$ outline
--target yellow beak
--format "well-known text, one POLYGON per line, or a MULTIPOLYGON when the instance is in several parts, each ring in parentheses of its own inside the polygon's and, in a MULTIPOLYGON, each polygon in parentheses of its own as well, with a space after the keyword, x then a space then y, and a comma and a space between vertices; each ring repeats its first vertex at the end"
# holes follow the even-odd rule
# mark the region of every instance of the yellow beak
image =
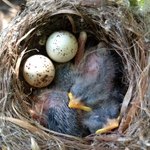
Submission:
POLYGON ((73 108, 83 110, 88 112, 93 110, 89 107, 83 105, 85 104, 82 103, 71 94, 73 93, 68 93, 69 101, 70 99, 68 106, 70 107, 68 108, 73 108))

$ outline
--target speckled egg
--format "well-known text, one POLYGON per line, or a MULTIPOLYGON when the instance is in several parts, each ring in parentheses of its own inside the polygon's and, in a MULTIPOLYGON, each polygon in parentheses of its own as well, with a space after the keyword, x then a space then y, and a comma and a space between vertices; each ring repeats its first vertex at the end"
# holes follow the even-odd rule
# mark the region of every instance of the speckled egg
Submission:
POLYGON ((23 68, 23 74, 24 78, 28 84, 29 84, 34 87, 41 88, 46 86, 50 84, 54 78, 55 74, 55 69, 53 64, 50 59, 45 56, 41 55, 34 55, 30 57, 26 60, 26 61, 23 68))
POLYGON ((69 32, 65 31, 58 31, 60 32, 55 32, 49 36, 49 37, 46 43, 46 50, 49 57, 53 60, 57 62, 63 63, 66 62, 70 61, 76 54, 78 49, 78 43, 74 35, 69 32))

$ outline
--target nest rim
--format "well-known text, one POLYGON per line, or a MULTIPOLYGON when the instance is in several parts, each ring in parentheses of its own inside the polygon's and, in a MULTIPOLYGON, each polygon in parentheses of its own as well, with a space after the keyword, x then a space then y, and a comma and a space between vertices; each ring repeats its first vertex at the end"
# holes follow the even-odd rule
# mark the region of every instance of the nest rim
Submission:
MULTIPOLYGON (((19 69, 21 61, 27 50, 26 45, 24 45, 24 40, 33 36, 37 30, 39 21, 46 23, 41 20, 41 16, 46 16, 45 20, 49 17, 54 17, 57 15, 67 14, 68 15, 75 15, 84 19, 86 18, 86 22, 89 22, 89 16, 91 13, 92 20, 91 25, 93 29, 97 30, 97 26, 94 25, 93 22, 98 24, 100 26, 105 30, 105 34, 114 40, 115 31, 110 31, 104 26, 103 21, 99 22, 97 21, 97 13, 99 13, 101 9, 105 9, 107 8, 102 8, 98 10, 94 8, 89 8, 92 10, 87 11, 86 7, 79 4, 73 3, 64 2, 63 4, 58 2, 59 3, 52 2, 52 4, 56 6, 55 10, 52 8, 52 12, 47 8, 44 10, 39 9, 36 13, 36 19, 31 20, 30 16, 33 10, 29 6, 29 11, 28 15, 25 15, 26 10, 21 13, 20 17, 16 18, 12 24, 7 31, 2 34, 2 37, 4 37, 2 48, 1 55, 1 64, 6 64, 7 71, 2 65, 1 67, 3 79, 7 79, 8 83, 3 80, 2 83, 2 88, 3 92, 1 95, 2 98, 5 97, 3 101, 3 109, 0 111, 4 114, 2 116, 7 116, 6 118, 2 117, 4 122, 9 121, 13 123, 19 121, 16 126, 25 124, 26 129, 33 132, 36 132, 46 140, 45 137, 55 141, 59 146, 60 144, 63 148, 65 144, 69 147, 73 144, 79 143, 78 146, 84 149, 89 148, 90 141, 98 140, 99 141, 103 140, 107 143, 109 141, 115 142, 115 139, 109 139, 111 136, 108 135, 90 136, 85 139, 82 139, 53 132, 48 130, 37 124, 32 120, 26 117, 27 113, 23 113, 19 111, 20 107, 16 108, 22 99, 27 99, 22 106, 23 108, 27 108, 28 104, 27 105, 28 97, 22 91, 22 85, 18 79, 19 75, 19 69), (13 93, 13 97, 20 100, 11 101, 11 104, 8 108, 6 104, 9 104, 10 98, 9 94, 7 94, 11 92, 13 93), (13 27, 14 32, 19 28, 24 30, 22 32, 18 32, 12 36, 9 35, 13 27), (27 25, 29 29, 23 26, 28 20, 28 19, 32 21, 27 25), (96 11, 96 16, 92 15, 93 11, 96 11), (15 121, 15 117, 20 118, 15 121), (41 13, 37 14, 41 11, 41 13), (8 41, 5 43, 4 41, 8 41), (6 63, 6 59, 8 62, 6 63), (13 83, 13 90, 12 88, 13 83)), ((130 48, 125 47, 121 47, 124 51, 121 52, 120 46, 126 44, 122 41, 126 39, 126 35, 123 39, 116 41, 122 44, 118 45, 114 41, 114 47, 118 49, 116 52, 120 54, 123 58, 125 67, 127 65, 127 79, 129 84, 127 92, 123 101, 121 112, 122 119, 120 125, 127 124, 117 130, 128 137, 130 129, 130 121, 132 121, 132 116, 125 116, 126 111, 128 115, 131 112, 135 115, 142 102, 148 87, 147 80, 148 82, 148 69, 147 65, 148 57, 145 51, 144 42, 142 39, 142 32, 144 31, 139 31, 138 27, 133 31, 133 24, 131 24, 131 29, 126 27, 127 23, 123 23, 124 26, 120 25, 123 29, 126 29, 126 33, 120 33, 119 38, 121 34, 127 34, 127 38, 132 35, 133 38, 135 36, 136 41, 132 47, 134 51, 130 52, 130 48), (131 99, 132 99, 132 103, 137 103, 133 105, 129 105, 131 99), (133 106, 135 106, 137 105, 136 109, 133 109, 133 106), (132 54, 135 57, 132 61, 132 54), (129 72, 134 68, 133 73, 129 72), (127 131, 124 133, 121 131, 127 131)), ((132 18, 129 19, 134 19, 132 15, 127 10, 123 10, 132 18)), ((99 32, 98 35, 103 35, 103 40, 106 40, 104 33, 99 32)), ((117 138, 116 141, 120 138, 115 132, 112 135, 117 138)), ((113 10, 119 10, 113 6, 112 6, 107 6, 113 10)), ((51 2, 47 3, 47 4, 43 2, 43 6, 45 5, 50 7, 51 2)), ((36 138, 33 133, 32 137, 36 138)), ((127 141, 131 141, 127 137, 127 141)), ((37 6, 42 4, 37 3, 37 6)), ((133 21, 136 25, 136 20, 133 21)), ((107 13, 110 15, 110 11, 107 13)), ((115 15, 118 13, 114 12, 114 13, 115 15)), ((101 145, 100 143, 96 145, 101 145)))

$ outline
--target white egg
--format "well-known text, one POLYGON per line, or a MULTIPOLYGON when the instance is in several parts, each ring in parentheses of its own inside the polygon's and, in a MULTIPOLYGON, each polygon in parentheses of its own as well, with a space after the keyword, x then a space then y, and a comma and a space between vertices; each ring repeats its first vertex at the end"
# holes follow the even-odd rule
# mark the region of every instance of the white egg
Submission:
POLYGON ((55 32, 49 36, 49 37, 46 43, 46 49, 47 53, 51 59, 57 62, 63 63, 69 61, 76 55, 78 48, 78 43, 74 35, 66 31, 58 31, 60 32, 55 32))
POLYGON ((52 81, 55 75, 55 69, 53 64, 50 59, 45 56, 41 55, 34 55, 30 57, 29 57, 26 61, 23 68, 23 74, 24 78, 28 84, 29 84, 34 87, 41 88, 46 86, 50 84, 52 81))

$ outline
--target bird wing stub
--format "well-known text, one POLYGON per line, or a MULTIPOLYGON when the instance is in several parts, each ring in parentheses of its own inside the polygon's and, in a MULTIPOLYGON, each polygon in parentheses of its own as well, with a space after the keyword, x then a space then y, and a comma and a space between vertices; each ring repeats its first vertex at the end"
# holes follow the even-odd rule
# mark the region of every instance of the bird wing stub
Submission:
POLYGON ((69 101, 68 107, 71 108, 83 110, 88 112, 92 111, 92 108, 91 108, 87 106, 86 106, 82 103, 76 98, 74 97, 72 93, 68 93, 69 101))

